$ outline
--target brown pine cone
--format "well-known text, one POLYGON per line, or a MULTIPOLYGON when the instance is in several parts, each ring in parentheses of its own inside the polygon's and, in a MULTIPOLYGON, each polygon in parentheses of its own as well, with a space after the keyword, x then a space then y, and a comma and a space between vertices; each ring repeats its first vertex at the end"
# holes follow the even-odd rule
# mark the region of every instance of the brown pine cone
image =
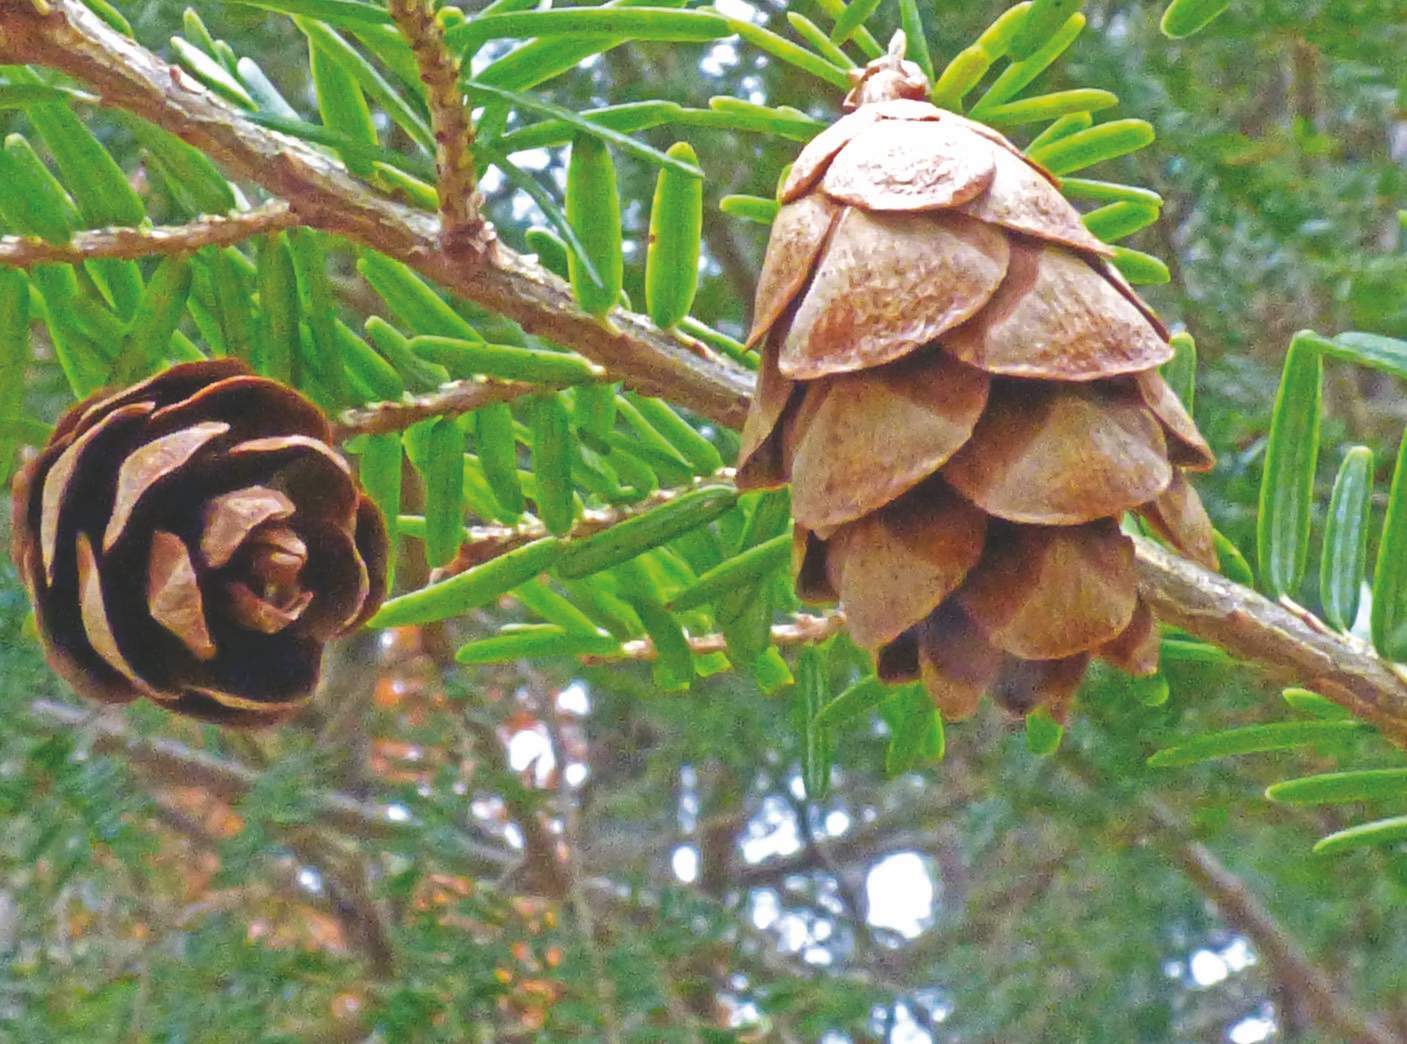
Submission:
POLYGON ((1132 509, 1185 554, 1214 567, 1211 523, 1180 469, 1204 470, 1214 463, 1209 447, 1156 368, 1172 356, 1164 327, 1106 260, 1111 250, 1088 232, 1051 175, 993 130, 927 103, 927 84, 917 67, 891 54, 858 73, 845 116, 806 145, 785 181, 757 293, 750 345, 763 344, 758 388, 744 429, 738 484, 749 489, 792 483, 798 593, 807 600, 840 600, 855 641, 877 652, 879 674, 889 680, 922 678, 946 717, 968 717, 985 691, 1015 714, 1043 706, 1061 720, 1093 654, 1137 674, 1157 669, 1157 637, 1151 614, 1137 596, 1133 544, 1119 529, 1119 516, 1132 509))
POLYGON ((331 430, 321 413, 301 395, 228 359, 182 364, 118 393, 95 396, 66 412, 45 448, 14 477, 12 554, 35 608, 38 629, 51 665, 78 693, 112 704, 144 696, 200 720, 243 726, 270 724, 288 716, 315 689, 324 642, 365 622, 384 598, 387 537, 380 513, 359 490, 346 464, 330 447, 331 430))

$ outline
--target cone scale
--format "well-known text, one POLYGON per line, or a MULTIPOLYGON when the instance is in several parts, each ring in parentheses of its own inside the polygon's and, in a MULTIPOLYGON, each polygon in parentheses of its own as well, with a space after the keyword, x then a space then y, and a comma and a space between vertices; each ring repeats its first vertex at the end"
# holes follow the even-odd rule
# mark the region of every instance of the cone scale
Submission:
POLYGON ((807 601, 839 601, 855 641, 873 651, 885 681, 922 680, 946 718, 969 717, 985 693, 1016 715, 1042 708, 1062 721, 1092 657, 1139 675, 1157 670, 1157 628, 1137 592, 1133 545, 1117 523, 1130 510, 1187 556, 1215 567, 1210 521, 1182 471, 1210 468, 1211 451, 1157 369, 1172 356, 1167 330, 1108 262, 1111 248, 1088 232, 1052 176, 992 129, 927 103, 928 84, 915 64, 902 60, 902 33, 887 54, 855 73, 844 116, 805 146, 784 184, 757 292, 749 346, 760 349, 759 384, 743 432, 738 485, 749 490, 792 484, 797 594, 807 601))

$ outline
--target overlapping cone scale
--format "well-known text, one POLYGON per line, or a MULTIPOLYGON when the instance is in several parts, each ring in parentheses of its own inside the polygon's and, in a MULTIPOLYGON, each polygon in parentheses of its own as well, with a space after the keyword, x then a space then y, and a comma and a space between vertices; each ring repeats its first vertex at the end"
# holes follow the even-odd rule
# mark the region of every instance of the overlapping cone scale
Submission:
POLYGON ((200 720, 244 726, 274 723, 286 717, 313 693, 325 642, 365 622, 384 598, 387 543, 382 519, 331 445, 328 423, 312 403, 278 383, 252 375, 236 360, 182 363, 136 386, 81 402, 61 418, 48 444, 17 473, 13 490, 12 555, 34 606, 38 630, 51 665, 77 692, 105 702, 122 704, 141 696, 200 720))
POLYGON ((1107 261, 1112 250, 1089 232, 1053 177, 996 131, 927 103, 916 67, 892 54, 857 72, 847 114, 805 146, 779 192, 780 208, 759 281, 749 344, 762 352, 758 387, 743 433, 738 480, 745 489, 792 484, 797 592, 806 601, 840 601, 854 640, 875 651, 877 671, 886 681, 921 680, 946 717, 967 717, 985 693, 1017 715, 1042 708, 1062 721, 1092 657, 1139 675, 1157 670, 1158 636, 1152 613, 1138 596, 1133 543, 1119 528, 1127 512, 1186 555, 1215 568, 1211 523, 1182 471, 1211 468, 1213 453, 1157 368, 1172 357, 1167 329, 1107 261))

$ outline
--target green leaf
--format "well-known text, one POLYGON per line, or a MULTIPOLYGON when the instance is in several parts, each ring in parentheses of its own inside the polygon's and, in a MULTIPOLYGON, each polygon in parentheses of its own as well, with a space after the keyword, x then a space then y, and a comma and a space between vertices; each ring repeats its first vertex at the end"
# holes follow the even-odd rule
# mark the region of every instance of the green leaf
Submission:
POLYGON ((1028 155, 1053 143, 1093 126, 1093 118, 1087 113, 1073 113, 1059 118, 1033 139, 1027 147, 1026 151, 1028 155))
POLYGON ((1407 661, 1407 437, 1403 437, 1393 473, 1373 577, 1371 613, 1371 628, 1373 644, 1380 654, 1395 661, 1407 661))
POLYGON ((974 43, 957 54, 939 76, 929 97, 933 104, 958 112, 962 112, 962 100, 983 79, 994 63, 1008 53, 1011 42, 1032 5, 1028 2, 1011 7, 996 19, 978 38, 974 43))
POLYGON ((726 18, 729 29, 754 47, 823 81, 844 90, 850 87, 847 71, 799 45, 773 32, 744 19, 726 18))
POLYGON ((1099 208, 1083 216, 1083 221, 1090 232, 1107 242, 1113 243, 1155 223, 1159 217, 1159 208, 1143 203, 1120 201, 1099 208))
POLYGON ((326 25, 307 18, 299 17, 294 19, 295 24, 322 56, 338 65, 346 76, 357 84, 366 97, 378 104, 390 119, 414 141, 428 152, 433 153, 435 149, 435 139, 425 119, 379 71, 341 36, 326 25))
MULTIPOLYGON (((717 448, 663 400, 639 395, 632 392, 627 395, 625 400, 663 441, 699 474, 711 474, 723 468, 724 462, 717 448)), ((625 415, 628 423, 636 415, 627 409, 625 415)))
POLYGON ((139 376, 152 372, 167 354, 170 342, 184 311, 192 280, 191 264, 187 256, 174 255, 163 258, 143 294, 129 327, 116 368, 116 377, 119 384, 130 383, 139 376))
POLYGON ((509 403, 494 403, 473 412, 474 437, 485 479, 497 501, 506 513, 502 521, 515 522, 525 510, 525 500, 518 474, 517 447, 514 434, 514 419, 509 403))
POLYGON ((671 600, 668 607, 677 612, 693 609, 714 602, 728 592, 748 586, 769 574, 780 570, 790 563, 792 535, 784 534, 752 547, 699 577, 695 583, 671 600))
POLYGON ((364 251, 357 263, 357 270, 383 300, 399 322, 417 334, 459 338, 470 341, 482 340, 476 329, 455 311, 434 289, 407 266, 374 251, 364 251))
POLYGON ((1193 410, 1195 398, 1196 380, 1197 352, 1195 341, 1189 333, 1180 332, 1170 337, 1170 344, 1174 353, 1172 358, 1161 367, 1161 374, 1190 415, 1193 410))
POLYGON ((1325 743, 1338 743, 1374 731, 1371 726, 1355 721, 1293 721, 1250 726, 1198 736, 1153 754, 1147 762, 1150 767, 1173 767, 1244 754, 1269 752, 1325 743))
POLYGON ((1164 201, 1159 194, 1146 188, 1096 180, 1073 178, 1062 178, 1061 183, 1062 192, 1069 198, 1105 203, 1123 201, 1146 204, 1161 209, 1164 201))
POLYGON ((575 520, 575 513, 571 475, 572 439, 567 412, 560 395, 544 394, 532 399, 532 467, 536 485, 535 498, 539 515, 551 534, 560 535, 570 532, 575 520))
POLYGON ((1038 148, 1034 144, 1028 151, 1030 157, 1058 175, 1064 175, 1144 148, 1154 141, 1156 135, 1150 123, 1140 119, 1123 119, 1093 126, 1038 148))
POLYGON ((1050 39, 1072 15, 1078 12, 1083 0, 1034 0, 1012 41, 1009 51, 1014 60, 1026 59, 1050 39))
POLYGON ((403 452, 400 433, 394 432, 368 436, 359 458, 359 480, 364 490, 381 513, 386 526, 390 551, 387 558, 387 590, 393 589, 403 476, 402 465, 403 452))
MULTIPOLYGON (((307 228, 295 228, 289 232, 289 246, 299 289, 300 309, 311 333, 313 350, 306 366, 315 384, 324 388, 336 409, 350 401, 348 382, 335 324, 336 302, 327 276, 328 262, 321 234, 307 228)), ((298 384, 304 383, 304 374, 298 373, 298 384)))
POLYGON ((1267 787, 1265 794, 1268 799, 1289 804, 1326 804, 1399 799, 1407 795, 1407 768, 1364 770, 1323 774, 1284 781, 1267 787))
POLYGON ((981 120, 994 126, 1013 126, 1055 119, 1068 114, 1095 112, 1118 105, 1118 97, 1110 91, 1090 88, 1080 88, 1046 94, 992 106, 982 112, 981 120))
POLYGON ((703 178, 703 172, 695 165, 672 157, 627 135, 586 118, 574 111, 523 93, 497 86, 479 79, 465 79, 461 82, 464 89, 472 94, 479 94, 509 102, 518 108, 542 113, 571 126, 578 132, 577 140, 590 139, 614 145, 627 154, 688 177, 703 178))
POLYGON ((455 418, 441 416, 431 427, 423 466, 425 475, 426 560, 431 567, 441 567, 453 560, 463 540, 464 434, 455 418))
POLYGON ((615 306, 620 296, 623 274, 622 237, 619 198, 614 165, 606 146, 597 138, 579 134, 572 146, 567 175, 566 210, 568 222, 580 237, 586 257, 597 275, 594 279, 579 265, 576 254, 569 256, 569 273, 574 295, 583 309, 592 315, 603 315, 615 306))
MULTIPOLYGON (((308 47, 310 70, 322 122, 326 127, 365 148, 379 149, 379 137, 362 87, 324 47, 309 36, 308 47)), ((360 149, 338 150, 342 160, 350 172, 365 177, 371 174, 370 158, 360 149)))
MULTIPOLYGON (((703 181, 664 169, 658 175, 651 209, 644 278, 646 309, 653 322, 662 329, 672 328, 690 311, 696 293, 702 242, 703 181)), ((676 142, 666 154, 697 168, 699 159, 688 142, 676 142)))
POLYGON ((0 212, 9 226, 22 234, 36 235, 52 243, 66 243, 81 223, 79 212, 67 193, 45 166, 23 135, 11 134, 6 137, 0 152, 0 204, 0 212))
POLYGON ((130 120, 129 125, 133 134, 147 151, 149 160, 159 169, 166 187, 185 211, 192 216, 204 214, 215 215, 228 213, 238 205, 233 187, 210 159, 197 149, 172 134, 139 120, 130 120))
POLYGON ((1170 687, 1166 676, 1159 672, 1152 675, 1130 678, 1128 682, 1129 687, 1137 701, 1146 707, 1157 707, 1166 704, 1170 696, 1170 687))
POLYGON ((702 42, 728 36, 732 31, 724 18, 704 10, 673 10, 668 8, 585 6, 572 8, 478 15, 463 25, 450 30, 445 35, 446 45, 453 50, 476 49, 489 40, 505 38, 539 38, 570 34, 597 34, 623 37, 628 40, 650 40, 684 42, 702 42))
POLYGON ((1329 835, 1317 841, 1312 850, 1317 854, 1335 854, 1356 847, 1375 845, 1395 844, 1407 838, 1407 816, 1399 816, 1357 825, 1329 835))
POLYGON ((637 597, 631 601, 654 645, 656 655, 652 665, 652 679, 663 692, 674 692, 686 690, 691 686, 694 675, 694 658, 685 633, 674 615, 657 602, 643 597, 637 597))
POLYGON ((1171 276, 1167 265, 1160 259, 1151 255, 1124 247, 1114 246, 1113 263, 1129 282, 1136 285, 1162 285, 1170 282, 1171 276))
POLYGON ((1273 598, 1296 593, 1305 573, 1308 558, 1314 477, 1319 454, 1322 407, 1322 361, 1314 347, 1296 336, 1288 350, 1273 410, 1264 464, 1257 519, 1257 554, 1263 586, 1273 598))
POLYGON ((865 25, 880 5, 881 0, 850 0, 849 5, 835 21, 830 37, 833 44, 840 45, 849 41, 861 27, 865 25))
POLYGON ((820 710, 827 700, 828 688, 828 664, 825 649, 807 645, 796 657, 795 682, 792 704, 793 723, 799 738, 801 777, 806 797, 813 802, 823 799, 828 792, 832 765, 831 738, 829 732, 818 720, 820 710))
MULTIPOLYGON (((22 272, 12 269, 0 269, 0 424, 11 424, 20 421, 30 360, 30 289, 28 280, 22 272)), ((16 453, 23 440, 18 435, 7 432, 0 436, 0 484, 8 483, 16 453)))
POLYGON ((551 567, 562 551, 562 542, 553 537, 547 537, 514 549, 483 564, 432 585, 387 601, 368 623, 369 627, 391 627, 434 622, 467 612, 487 604, 551 567))
POLYGON ((260 374, 291 384, 294 359, 298 349, 299 299, 295 269, 285 233, 279 232, 266 237, 260 242, 258 253, 258 282, 260 301, 257 350, 254 356, 254 367, 260 374))
POLYGON ((558 575, 568 579, 579 578, 617 565, 649 550, 664 544, 693 529, 706 525, 734 507, 737 501, 737 490, 731 486, 701 486, 683 493, 660 505, 570 544, 557 566, 558 575))
POLYGON ((240 57, 236 66, 236 72, 240 79, 256 102, 260 110, 274 115, 296 120, 298 115, 257 63, 247 57, 240 57))
POLYGON ((1365 446, 1354 446, 1347 451, 1336 477, 1328 508, 1323 543, 1320 578, 1320 593, 1325 619, 1340 630, 1349 630, 1356 617, 1366 568, 1371 499, 1373 487, 1373 453, 1365 446))
POLYGON ((925 30, 917 0, 899 0, 900 19, 901 27, 906 34, 907 50, 907 58, 918 65, 927 80, 932 83, 935 72, 925 30))
POLYGON ((254 7, 289 16, 302 15, 335 25, 356 27, 392 24, 392 19, 383 7, 358 0, 225 0, 226 3, 254 7))
POLYGON ((1165 10, 1160 23, 1161 31, 1170 38, 1179 39, 1194 34, 1220 15, 1230 6, 1231 0, 1172 0, 1165 10))
POLYGON ((1299 335, 1314 345, 1322 354, 1373 368, 1400 378, 1407 378, 1407 341, 1369 333, 1353 332, 1342 333, 1331 339, 1322 337, 1310 331, 1302 331, 1299 335))
MULTIPOLYGON (((592 34, 588 33, 538 39, 521 46, 483 68, 477 77, 478 83, 525 91, 576 67, 585 59, 629 42, 629 37, 617 34, 592 34)), ((600 6, 604 9, 651 7, 683 7, 684 0, 665 2, 658 0, 615 0, 600 6)))
POLYGON ((230 72, 214 58, 178 35, 170 38, 170 45, 180 65, 195 78, 216 94, 242 108, 253 109, 258 107, 256 102, 230 72))
POLYGON ((875 707, 891 695, 892 689, 875 676, 871 675, 863 678, 848 687, 817 711, 818 724, 832 728, 875 707))
POLYGON ((1074 13, 1031 54, 1008 65, 979 100, 972 107, 973 118, 984 119, 986 111, 1014 98, 1060 57, 1081 33, 1086 23, 1084 14, 1074 13))
MULTIPOLYGON (((786 15, 788 23, 797 34, 826 60, 840 68, 847 69, 857 68, 856 64, 840 47, 833 43, 822 29, 808 18, 798 12, 788 11, 786 15)), ((911 4, 913 0, 906 0, 911 4)))
MULTIPOLYGON (((685 110, 676 102, 652 100, 619 104, 584 111, 579 114, 581 118, 622 133, 652 128, 670 122, 685 110)), ((495 147, 508 154, 531 149, 556 147, 569 144, 577 132, 575 125, 562 120, 550 119, 540 121, 505 134, 495 142, 495 147)))
POLYGON ((573 603, 559 594, 540 579, 534 579, 514 589, 512 595, 524 606, 548 622, 570 632, 600 637, 602 630, 573 603))
POLYGON ((462 379, 481 376, 499 380, 555 384, 572 384, 598 380, 604 373, 598 366, 573 353, 526 348, 514 345, 487 344, 480 339, 471 340, 433 335, 420 335, 409 340, 411 350, 422 359, 444 367, 453 379, 462 379))
POLYGON ((726 214, 764 225, 771 225, 780 207, 779 203, 774 199, 749 195, 733 194, 722 197, 719 203, 719 209, 726 214))
POLYGON ((575 657, 587 655, 610 655, 619 651, 619 645, 614 638, 604 635, 591 635, 566 630, 554 624, 538 625, 514 625, 501 629, 497 635, 464 644, 456 651, 455 658, 459 664, 470 665, 502 663, 520 659, 533 660, 549 657, 575 657))
POLYGON ((1241 550, 1220 531, 1213 529, 1213 542, 1219 561, 1221 574, 1236 583, 1248 586, 1255 586, 1254 574, 1241 550))
POLYGON ((880 706, 891 733, 885 756, 884 769, 885 775, 891 778, 914 769, 923 757, 932 718, 936 713, 927 694, 920 685, 907 685, 897 690, 880 706))
POLYGON ((1292 687, 1282 690, 1282 697, 1291 709, 1322 720, 1348 720, 1353 718, 1352 712, 1316 693, 1306 689, 1292 687))
POLYGON ((1025 716, 1025 732, 1027 748, 1030 753, 1037 756, 1048 756, 1055 753, 1058 749, 1064 734, 1064 726, 1053 719, 1045 708, 1039 708, 1025 716))
MULTIPOLYGON (((869 31, 862 27, 854 34, 852 42, 856 44, 867 59, 879 58, 884 53, 884 49, 869 31)), ((847 7, 846 0, 817 0, 817 5, 825 15, 834 22, 842 18, 847 7)))

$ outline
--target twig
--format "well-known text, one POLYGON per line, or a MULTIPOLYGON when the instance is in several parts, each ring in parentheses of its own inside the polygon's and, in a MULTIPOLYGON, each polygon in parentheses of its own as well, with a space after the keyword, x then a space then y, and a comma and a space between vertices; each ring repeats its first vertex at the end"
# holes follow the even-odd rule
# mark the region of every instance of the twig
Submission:
POLYGON ((1393 666, 1360 640, 1313 626, 1281 605, 1175 555, 1151 541, 1136 538, 1141 593, 1160 619, 1216 644, 1242 660, 1262 665, 1271 673, 1307 686, 1379 727, 1388 739, 1400 746, 1407 746, 1407 687, 1393 666))
MULTIPOLYGON (((516 548, 548 535, 548 529, 539 519, 529 519, 514 526, 492 525, 470 527, 455 559, 437 571, 433 579, 437 581, 457 574, 516 548)), ((636 503, 619 507, 585 509, 564 539, 580 539, 646 512, 685 493, 705 486, 732 483, 735 469, 725 468, 715 473, 697 478, 685 486, 659 490, 636 503)))
POLYGON ((44 263, 73 263, 97 259, 137 259, 149 256, 189 253, 207 246, 228 246, 271 231, 294 226, 299 222, 285 201, 277 200, 246 210, 224 215, 206 215, 182 225, 147 227, 114 227, 76 232, 67 243, 53 243, 31 236, 0 236, 0 265, 25 269, 44 263))
POLYGON ((442 240, 448 252, 481 256, 494 244, 494 231, 482 216, 482 198, 477 188, 475 167, 472 150, 474 134, 467 106, 458 85, 460 62, 447 48, 440 27, 435 18, 433 0, 388 0, 387 10, 411 48, 427 91, 426 98, 436 145, 437 186, 442 240))
MULTIPOLYGON (((388 254, 460 296, 516 320, 528 331, 573 348, 645 394, 661 396, 722 424, 738 427, 746 414, 753 376, 650 323, 645 317, 616 308, 603 323, 578 309, 567 285, 535 264, 501 247, 483 265, 463 265, 440 248, 437 224, 424 214, 370 193, 331 159, 297 140, 262 128, 187 78, 173 79, 169 64, 109 28, 77 0, 51 0, 44 14, 22 0, 0 0, 0 55, 7 61, 47 64, 89 85, 106 104, 137 114, 177 134, 239 175, 288 200, 301 221, 388 254)), ((1381 660, 1343 636, 1315 634, 1268 600, 1145 542, 1138 543, 1138 563, 1144 596, 1163 618, 1249 662, 1256 662, 1311 686, 1380 727, 1396 743, 1407 746, 1407 685, 1381 660)))
POLYGON ((435 391, 396 402, 387 401, 344 411, 334 426, 334 437, 341 441, 360 434, 379 434, 403 430, 422 420, 434 417, 456 416, 493 403, 511 401, 523 396, 560 386, 545 382, 535 384, 476 378, 446 383, 435 391))
MULTIPOLYGON (((771 629, 771 643, 780 646, 819 643, 844 629, 845 616, 837 609, 819 615, 793 614, 791 623, 774 625, 771 629)), ((651 638, 644 638, 623 643, 617 653, 583 656, 580 661, 586 665, 597 665, 628 660, 649 662, 657 658, 657 651, 651 638)), ((688 637, 689 648, 697 655, 726 651, 726 638, 720 633, 688 637)))

